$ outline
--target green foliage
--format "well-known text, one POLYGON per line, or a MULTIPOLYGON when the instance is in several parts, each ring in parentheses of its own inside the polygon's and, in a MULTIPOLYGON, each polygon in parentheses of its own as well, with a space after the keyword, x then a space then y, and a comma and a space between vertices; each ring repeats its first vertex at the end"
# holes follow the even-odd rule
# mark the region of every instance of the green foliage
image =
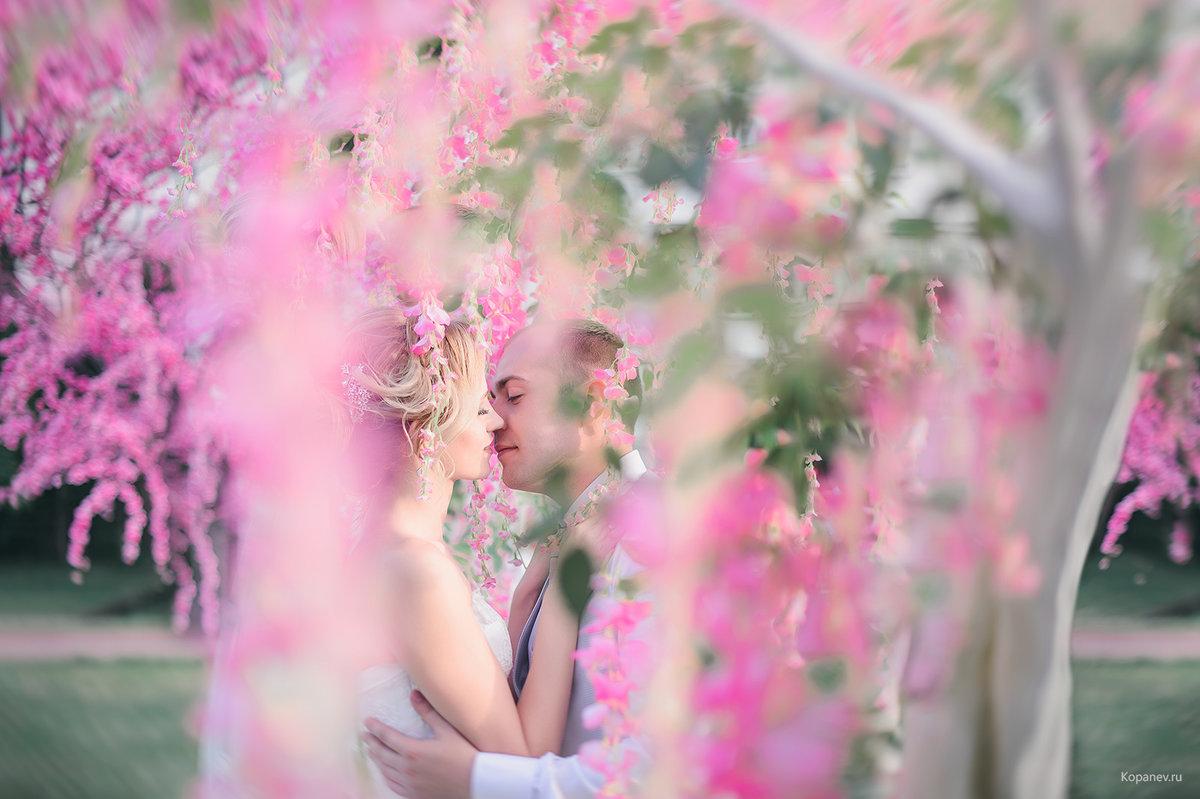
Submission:
POLYGON ((185 22, 194 24, 204 27, 211 27, 214 23, 214 11, 211 0, 175 0, 174 5, 180 19, 185 22))
POLYGON ((1010 84, 1007 81, 983 93, 981 101, 974 110, 972 116, 983 127, 992 132, 1007 146, 1015 148, 1022 144, 1027 128, 1023 113, 1019 104, 1005 92, 1005 87, 1010 84))
POLYGON ((0 485, 8 485, 16 474, 21 464, 21 458, 19 453, 4 447, 0 446, 0 485))
POLYGON ((894 136, 888 135, 880 145, 876 146, 860 140, 859 147, 863 163, 869 170, 869 180, 864 181, 864 187, 869 197, 873 199, 881 199, 886 193, 895 167, 896 151, 894 136))
POLYGON ((580 618, 592 593, 590 582, 594 569, 591 559, 584 549, 572 549, 562 557, 558 572, 564 597, 575 616, 580 618))
POLYGON ((1200 620, 1200 560, 1179 565, 1169 560, 1161 544, 1170 526, 1140 515, 1135 517, 1121 541, 1126 550, 1118 557, 1109 558, 1106 569, 1100 567, 1102 556, 1097 552, 1090 554, 1084 565, 1080 581, 1076 612, 1077 623, 1089 626, 1148 628, 1173 628, 1180 625, 1192 627, 1200 620), (1174 616, 1166 615, 1168 609, 1185 605, 1189 602, 1197 602, 1198 612, 1174 616))
POLYGON ((642 257, 637 268, 627 282, 627 289, 635 295, 650 299, 662 297, 684 286, 687 274, 694 263, 699 249, 699 242, 696 229, 690 225, 656 235, 651 247, 642 257))
POLYGON ((838 693, 844 686, 847 674, 846 664, 843 658, 829 658, 812 661, 807 665, 805 670, 809 679, 819 692, 826 695, 832 695, 838 693))
POLYGON ((610 56, 618 49, 618 45, 642 39, 653 27, 653 17, 648 9, 642 9, 635 17, 608 25, 595 34, 589 44, 581 51, 581 55, 601 55, 610 56))
POLYGON ((662 376, 662 382, 658 385, 654 395, 655 405, 660 408, 668 407, 683 397, 696 378, 713 363, 719 351, 718 345, 711 331, 706 329, 683 336, 672 350, 667 360, 669 366, 662 376))
POLYGON ((934 238, 938 233, 937 225, 930 219, 924 218, 902 218, 891 221, 889 228, 890 234, 898 238, 908 238, 926 240, 934 238))
POLYGON ((58 554, 50 553, 42 560, 32 561, 25 558, 5 561, 0 567, 0 616, 10 620, 16 617, 44 619, 48 617, 109 618, 114 615, 157 625, 164 625, 170 616, 170 600, 162 592, 162 579, 157 575, 149 555, 145 555, 131 567, 120 563, 115 558, 95 562, 78 585, 71 580, 71 570, 58 554), (112 612, 118 609, 126 611, 119 614, 112 612))

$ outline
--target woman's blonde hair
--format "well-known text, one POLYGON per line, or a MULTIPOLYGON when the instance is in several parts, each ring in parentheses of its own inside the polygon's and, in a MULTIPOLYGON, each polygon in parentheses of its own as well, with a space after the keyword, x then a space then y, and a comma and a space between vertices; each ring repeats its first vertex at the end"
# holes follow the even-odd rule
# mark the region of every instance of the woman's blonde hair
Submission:
MULTIPOLYGON (((378 440, 381 433, 395 433, 407 439, 411 452, 418 450, 420 431, 434 429, 441 441, 449 442, 465 428, 475 410, 475 398, 466 396, 469 390, 482 382, 486 374, 486 360, 468 325, 458 320, 447 324, 439 347, 417 355, 412 349, 421 337, 415 330, 417 317, 408 317, 400 307, 370 309, 352 322, 347 335, 340 396, 352 443, 366 434, 378 440), (448 387, 443 393, 437 390, 438 384, 448 387)), ((396 459, 393 435, 381 436, 391 451, 382 457, 396 459)), ((373 464, 379 478, 391 470, 385 463, 373 464)))

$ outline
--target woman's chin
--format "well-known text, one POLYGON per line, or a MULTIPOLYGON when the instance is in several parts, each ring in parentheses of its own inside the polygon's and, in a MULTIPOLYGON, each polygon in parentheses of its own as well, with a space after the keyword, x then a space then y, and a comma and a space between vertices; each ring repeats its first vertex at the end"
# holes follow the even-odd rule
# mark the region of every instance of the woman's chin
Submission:
POLYGON ((473 481, 487 478, 492 472, 491 466, 490 462, 486 461, 474 474, 467 474, 461 475, 462 479, 472 480, 473 481))

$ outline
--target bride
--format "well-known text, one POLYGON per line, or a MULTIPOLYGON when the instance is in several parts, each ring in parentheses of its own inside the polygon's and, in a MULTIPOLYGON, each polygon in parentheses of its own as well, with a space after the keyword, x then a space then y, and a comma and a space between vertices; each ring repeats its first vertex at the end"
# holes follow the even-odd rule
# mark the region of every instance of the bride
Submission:
MULTIPOLYGON (((358 491, 366 498, 361 517, 362 535, 350 558, 384 639, 382 661, 364 670, 359 677, 359 722, 373 715, 412 737, 430 737, 433 733, 411 706, 411 690, 420 690, 436 710, 479 750, 535 757, 557 750, 564 734, 578 632, 577 624, 552 579, 543 609, 531 674, 517 702, 509 684, 513 647, 505 621, 467 581, 442 537, 454 480, 474 480, 488 475, 493 432, 502 426, 486 389, 486 360, 464 323, 451 322, 437 351, 413 354, 419 335, 400 308, 367 311, 350 328, 348 360, 342 369, 344 406, 350 422, 349 449, 358 491), (419 471, 421 442, 432 434, 440 439, 439 455, 424 479, 419 471), (449 396, 438 402, 431 374, 450 385, 449 396)), ((375 796, 391 796, 374 764, 368 760, 375 796)))

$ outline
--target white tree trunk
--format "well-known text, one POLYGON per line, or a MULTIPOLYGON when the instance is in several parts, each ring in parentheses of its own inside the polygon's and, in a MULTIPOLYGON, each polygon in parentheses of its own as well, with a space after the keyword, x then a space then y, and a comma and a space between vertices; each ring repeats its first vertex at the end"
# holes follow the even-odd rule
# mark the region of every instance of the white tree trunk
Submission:
MULTIPOLYGON (((1002 202, 1019 229, 1027 267, 1057 305, 1061 327, 1058 350, 1060 370, 1035 467, 1023 486, 1016 524, 1030 536, 1032 562, 1041 571, 1042 585, 1032 597, 1000 598, 993 592, 990 565, 979 565, 974 594, 964 612, 966 641, 939 689, 907 697, 903 722, 904 768, 898 793, 907 799, 1049 799, 1066 796, 1070 769, 1070 634, 1081 571, 1105 495, 1115 475, 1136 394, 1134 358, 1151 270, 1139 249, 1132 152, 1125 152, 1110 160, 1103 188, 1086 184, 1088 132, 1082 104, 1054 64, 1048 16, 1037 0, 1025 4, 1036 47, 1035 70, 1053 124, 1044 172, 1036 172, 979 136, 962 120, 920 98, 895 89, 823 53, 817 45, 728 0, 716 2, 751 25, 788 58, 850 96, 881 103, 955 157, 1002 202)), ((908 658, 949 657, 924 645, 918 620, 908 658)))

